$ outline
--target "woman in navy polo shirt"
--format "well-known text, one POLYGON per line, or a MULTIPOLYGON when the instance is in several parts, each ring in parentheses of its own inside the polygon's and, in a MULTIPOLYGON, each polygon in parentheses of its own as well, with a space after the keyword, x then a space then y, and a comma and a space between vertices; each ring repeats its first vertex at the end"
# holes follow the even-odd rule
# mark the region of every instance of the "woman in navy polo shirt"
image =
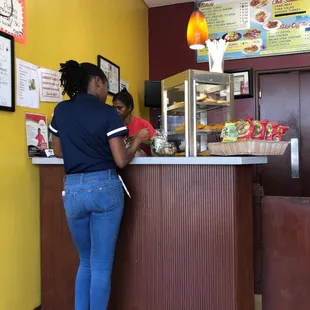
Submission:
POLYGON ((124 195, 121 183, 116 172, 116 167, 123 168, 132 160, 141 143, 148 140, 149 136, 147 129, 140 130, 127 150, 124 143, 124 137, 127 133, 127 129, 124 125, 122 120, 115 109, 105 103, 108 92, 108 83, 106 77, 100 68, 90 63, 81 63, 71 60, 61 65, 61 84, 63 88, 63 94, 67 94, 71 100, 61 102, 56 106, 49 130, 53 135, 52 140, 54 152, 57 157, 63 157, 66 176, 64 183, 63 200, 68 224, 80 258, 80 263, 76 278, 75 297, 75 310, 106 310, 108 306, 111 282, 111 274, 116 242, 124 206, 124 195))

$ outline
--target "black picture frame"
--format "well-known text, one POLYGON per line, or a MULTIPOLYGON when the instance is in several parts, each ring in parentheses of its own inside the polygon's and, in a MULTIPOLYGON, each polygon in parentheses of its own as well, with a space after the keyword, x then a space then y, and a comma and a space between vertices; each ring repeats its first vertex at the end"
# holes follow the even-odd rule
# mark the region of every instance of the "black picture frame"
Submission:
POLYGON ((248 68, 246 69, 228 70, 226 71, 225 69, 225 73, 233 74, 234 76, 234 99, 253 98, 254 96, 254 73, 252 68, 248 68), (248 85, 243 93, 241 91, 241 83, 244 82, 248 85))
POLYGON ((108 80, 108 92, 110 95, 114 95, 119 92, 120 92, 120 67, 116 64, 104 57, 98 54, 97 59, 97 63, 98 65, 106 75, 108 80), (116 71, 118 75, 116 78, 112 76, 111 72, 113 70, 115 74, 116 71))
MULTIPOLYGON (((9 80, 11 85, 11 99, 9 103, 5 105, 1 104, 1 97, 0 100, 0 110, 3 111, 11 112, 15 112, 15 46, 14 37, 6 33, 0 31, 0 67, 4 70, 4 74, 2 74, 0 78, 5 79, 5 74, 6 69, 4 63, 7 63, 8 66, 10 66, 9 69, 10 73, 8 73, 7 80, 9 80), (8 62, 7 58, 9 54, 10 59, 8 62), (3 63, 2 65, 1 63, 2 61, 3 63)), ((2 80, 2 84, 5 83, 5 82, 6 81, 2 80)), ((1 90, 0 92, 0 97, 1 95, 1 90)))

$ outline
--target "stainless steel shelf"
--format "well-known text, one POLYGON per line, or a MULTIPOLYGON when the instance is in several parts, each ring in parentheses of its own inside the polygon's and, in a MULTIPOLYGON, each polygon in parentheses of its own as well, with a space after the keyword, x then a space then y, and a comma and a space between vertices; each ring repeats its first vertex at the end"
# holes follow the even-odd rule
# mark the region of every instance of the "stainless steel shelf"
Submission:
MULTIPOLYGON (((229 103, 225 103, 207 102, 197 102, 196 105, 197 113, 202 111, 206 111, 210 110, 219 109, 225 107, 229 107, 230 105, 229 103)), ((181 105, 167 107, 167 112, 184 113, 184 105, 185 104, 181 105)))
MULTIPOLYGON (((221 130, 197 130, 197 135, 210 134, 220 134, 221 132, 221 130)), ((170 135, 185 135, 185 131, 168 131, 167 134, 170 135)))

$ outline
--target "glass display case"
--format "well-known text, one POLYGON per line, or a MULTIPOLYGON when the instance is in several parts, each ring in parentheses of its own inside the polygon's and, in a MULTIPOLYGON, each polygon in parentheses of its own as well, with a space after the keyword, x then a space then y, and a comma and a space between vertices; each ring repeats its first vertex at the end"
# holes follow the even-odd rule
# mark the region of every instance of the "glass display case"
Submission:
POLYGON ((188 70, 163 80, 162 81, 162 128, 165 132, 170 142, 175 142, 178 149, 178 155, 189 157, 193 157, 207 155, 207 142, 219 141, 222 128, 224 123, 234 119, 234 100, 233 75, 196 70, 188 70), (179 123, 175 120, 174 124, 179 124, 172 127, 168 121, 172 116, 180 119, 179 123))

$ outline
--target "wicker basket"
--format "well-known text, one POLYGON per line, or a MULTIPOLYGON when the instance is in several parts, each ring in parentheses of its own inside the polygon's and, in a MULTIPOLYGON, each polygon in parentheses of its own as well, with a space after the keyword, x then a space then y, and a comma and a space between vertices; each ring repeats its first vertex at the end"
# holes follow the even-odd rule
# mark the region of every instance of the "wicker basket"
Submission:
POLYGON ((211 155, 227 156, 240 155, 256 155, 266 156, 283 155, 285 152, 290 142, 282 141, 274 141, 249 140, 245 141, 241 141, 228 143, 221 143, 223 142, 215 143, 208 143, 208 148, 211 155))

